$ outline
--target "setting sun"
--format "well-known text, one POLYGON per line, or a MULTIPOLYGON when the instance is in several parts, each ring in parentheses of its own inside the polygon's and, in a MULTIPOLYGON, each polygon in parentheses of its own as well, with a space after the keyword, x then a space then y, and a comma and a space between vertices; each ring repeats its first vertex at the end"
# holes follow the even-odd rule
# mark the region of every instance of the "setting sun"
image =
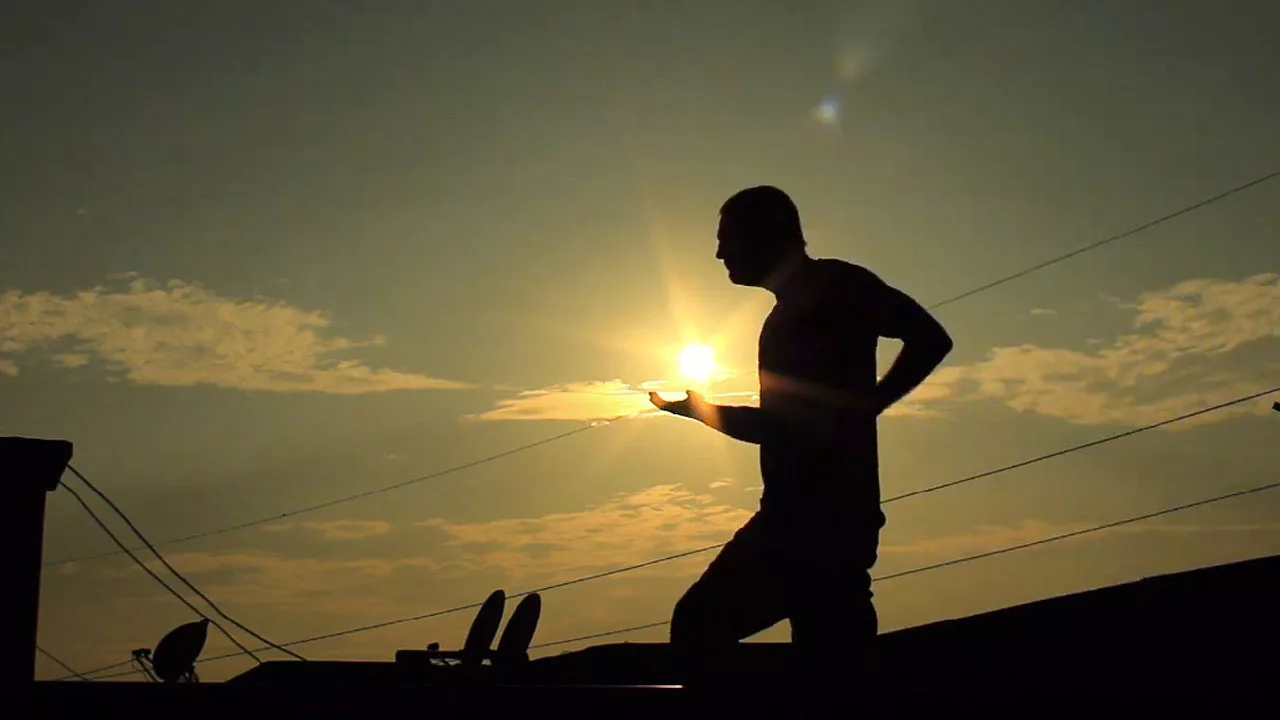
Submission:
POLYGON ((709 381, 716 371, 717 367, 714 350, 707 346, 693 343, 682 350, 679 357, 680 372, 683 379, 697 383, 705 383, 709 381))

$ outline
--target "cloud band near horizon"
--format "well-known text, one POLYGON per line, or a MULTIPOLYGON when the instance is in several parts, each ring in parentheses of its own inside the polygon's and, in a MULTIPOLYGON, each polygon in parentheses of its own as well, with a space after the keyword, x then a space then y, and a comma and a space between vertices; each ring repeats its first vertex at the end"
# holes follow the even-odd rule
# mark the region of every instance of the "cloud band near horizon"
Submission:
MULTIPOLYGON (((1214 360, 1261 342, 1280 340, 1280 273, 1262 273, 1241 280, 1191 279, 1140 295, 1133 303, 1112 301, 1116 308, 1134 313, 1133 331, 1119 336, 1109 344, 1085 350, 1029 344, 995 347, 979 362, 943 367, 885 415, 892 417, 938 417, 962 402, 993 401, 1013 410, 1084 425, 1142 426, 1280 384, 1280 363, 1252 367, 1215 365, 1214 360)), ((496 408, 470 417, 483 420, 602 420, 648 406, 647 385, 631 386, 619 380, 571 382, 528 391, 499 401, 496 408)), ((1185 429, 1248 414, 1265 414, 1271 404, 1262 400, 1172 425, 1169 430, 1185 429)), ((735 386, 733 395, 751 394, 735 386)))
POLYGON ((109 382, 124 380, 137 385, 180 387, 205 385, 250 391, 299 392, 353 395, 401 390, 446 390, 474 388, 473 384, 391 369, 376 369, 358 360, 338 357, 345 352, 383 345, 386 339, 379 335, 363 341, 320 335, 332 323, 323 313, 299 309, 279 300, 226 298, 193 283, 173 279, 164 284, 130 275, 125 287, 98 287, 68 295, 10 290, 0 296, 0 375, 17 376, 21 369, 14 358, 62 346, 65 351, 48 354, 48 363, 70 370, 98 362, 107 369, 109 382))

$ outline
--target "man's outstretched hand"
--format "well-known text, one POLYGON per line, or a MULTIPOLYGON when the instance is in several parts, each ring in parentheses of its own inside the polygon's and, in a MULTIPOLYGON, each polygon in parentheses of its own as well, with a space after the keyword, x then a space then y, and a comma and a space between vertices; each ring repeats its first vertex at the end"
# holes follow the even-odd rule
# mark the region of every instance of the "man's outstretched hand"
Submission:
POLYGON ((699 420, 706 420, 709 403, 698 393, 691 390, 686 390, 686 398, 680 400, 670 401, 664 399, 656 392, 650 392, 649 396, 652 404, 662 410, 677 415, 699 420))

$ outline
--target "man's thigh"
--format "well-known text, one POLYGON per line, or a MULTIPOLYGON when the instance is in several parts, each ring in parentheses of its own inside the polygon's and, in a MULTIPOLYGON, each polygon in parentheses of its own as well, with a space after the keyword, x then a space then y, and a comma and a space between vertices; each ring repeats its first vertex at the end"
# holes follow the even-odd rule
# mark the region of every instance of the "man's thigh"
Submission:
POLYGON ((671 639, 673 643, 724 644, 736 642, 762 631, 781 621, 786 615, 785 593, 776 566, 777 557, 758 513, 729 541, 700 577, 677 603, 672 620, 671 639))

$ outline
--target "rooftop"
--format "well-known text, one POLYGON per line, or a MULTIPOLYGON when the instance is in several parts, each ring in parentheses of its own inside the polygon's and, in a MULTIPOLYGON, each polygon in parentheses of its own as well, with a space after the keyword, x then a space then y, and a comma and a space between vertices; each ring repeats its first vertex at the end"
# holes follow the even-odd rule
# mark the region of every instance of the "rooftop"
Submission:
POLYGON ((622 717, 700 714, 709 707, 737 717, 773 716, 806 703, 826 707, 835 702, 892 706, 895 711, 972 708, 985 711, 1027 709, 1026 703, 1053 703, 1052 707, 1142 706, 1145 710, 1211 702, 1216 711, 1261 695, 1266 659, 1280 642, 1280 555, 1154 577, 880 635, 863 672, 841 676, 796 673, 791 648, 786 643, 743 643, 712 672, 695 676, 677 672, 669 646, 662 643, 613 643, 535 660, 518 669, 468 676, 438 669, 428 671, 393 662, 274 661, 265 663, 225 683, 158 685, 147 683, 36 683, 34 697, 42 717, 182 710, 181 717, 283 712, 361 717, 385 716, 401 710, 438 717, 517 711, 622 717))

